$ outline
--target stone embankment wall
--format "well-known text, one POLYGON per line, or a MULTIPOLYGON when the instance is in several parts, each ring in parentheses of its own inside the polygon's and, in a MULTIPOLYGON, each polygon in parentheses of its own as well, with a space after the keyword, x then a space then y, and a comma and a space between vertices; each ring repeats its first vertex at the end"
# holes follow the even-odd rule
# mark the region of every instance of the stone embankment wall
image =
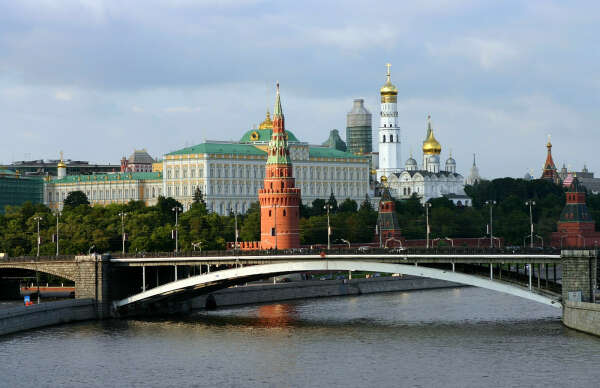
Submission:
POLYGON ((568 327, 576 330, 600 336, 600 304, 581 302, 575 302, 567 301, 563 306, 563 324, 568 327))
POLYGON ((93 299, 73 299, 53 302, 46 302, 41 304, 28 306, 23 306, 5 309, 0 310, 0 335, 1 335, 58 324, 85 320, 96 319, 97 317, 96 305, 93 299))
POLYGON ((386 277, 363 279, 339 280, 307 281, 273 284, 253 285, 234 287, 217 291, 211 294, 193 298, 191 309, 203 309, 212 304, 217 307, 269 302, 298 299, 320 297, 355 295, 386 292, 458 287, 463 285, 440 280, 408 276, 402 277, 386 277))

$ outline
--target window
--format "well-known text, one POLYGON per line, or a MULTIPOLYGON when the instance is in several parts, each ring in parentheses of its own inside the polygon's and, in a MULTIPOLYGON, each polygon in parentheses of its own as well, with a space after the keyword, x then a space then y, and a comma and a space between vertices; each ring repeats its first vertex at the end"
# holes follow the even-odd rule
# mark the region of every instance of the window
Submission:
POLYGON ((271 236, 275 236, 275 228, 273 228, 275 227, 271 228, 271 236))
POLYGON ((284 208, 283 213, 284 218, 286 215, 286 211, 284 208))
POLYGON ((390 142, 393 142, 393 135, 390 135, 390 142))
POLYGON ((272 215, 272 211, 270 209, 269 211, 269 217, 273 216, 272 215))
POLYGON ((387 136, 383 135, 383 141, 381 142, 385 143, 386 141, 386 137, 387 136))

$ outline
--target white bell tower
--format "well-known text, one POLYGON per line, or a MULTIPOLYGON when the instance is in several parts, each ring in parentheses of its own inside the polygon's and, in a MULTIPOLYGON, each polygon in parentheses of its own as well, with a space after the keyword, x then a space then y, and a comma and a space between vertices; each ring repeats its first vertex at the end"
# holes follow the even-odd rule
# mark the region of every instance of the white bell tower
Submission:
POLYGON ((390 174, 396 172, 401 172, 401 148, 400 129, 398 125, 397 98, 398 90, 391 82, 390 64, 388 62, 387 67, 387 79, 385 85, 380 89, 381 99, 380 126, 378 131, 379 159, 379 167, 377 170, 377 181, 381 182, 385 182, 390 174))

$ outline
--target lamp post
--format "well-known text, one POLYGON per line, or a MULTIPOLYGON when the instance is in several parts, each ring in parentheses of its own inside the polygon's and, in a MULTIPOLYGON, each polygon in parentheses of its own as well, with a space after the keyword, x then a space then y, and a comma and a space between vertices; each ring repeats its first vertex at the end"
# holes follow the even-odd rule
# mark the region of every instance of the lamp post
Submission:
POLYGON ((489 200, 485 202, 490 208, 490 222, 489 226, 490 240, 490 248, 493 248, 493 205, 497 204, 495 200, 489 200))
POLYGON ((527 206, 529 206, 530 214, 530 248, 533 248, 533 239, 534 227, 532 219, 532 206, 536 205, 535 204, 535 201, 531 200, 529 200, 525 202, 526 207, 527 206))
MULTIPOLYGON (((234 251, 234 255, 236 254, 236 250, 238 245, 238 235, 237 216, 237 209, 235 209, 234 212, 234 216, 235 222, 234 226, 235 230, 234 251)), ((231 213, 232 208, 229 208, 229 212, 231 213)))
POLYGON ((324 207, 325 210, 326 208, 327 213, 327 248, 328 250, 331 249, 331 242, 330 237, 331 237, 330 218, 329 213, 331 208, 331 204, 327 203, 324 207))
POLYGON ((182 208, 178 206, 176 206, 172 208, 172 211, 175 212, 176 223, 175 224, 175 243, 176 241, 175 253, 179 252, 178 251, 178 213, 182 211, 182 208))
POLYGON ((60 210, 57 210, 56 215, 56 238, 55 236, 56 242, 56 256, 60 255, 59 254, 59 219, 61 215, 61 214, 60 210))
POLYGON ((127 213, 123 212, 121 212, 118 214, 121 218, 122 234, 122 254, 124 257, 125 253, 125 240, 124 223, 124 219, 126 215, 127 217, 127 213))
POLYGON ((422 205, 425 207, 426 215, 426 247, 428 250, 429 246, 430 228, 429 221, 429 217, 428 212, 429 214, 429 208, 432 206, 431 203, 427 202, 422 205))
POLYGON ((347 244, 348 244, 348 248, 350 248, 351 244, 348 240, 344 239, 340 239, 341 241, 347 244))
POLYGON ((39 273, 37 269, 37 262, 39 261, 40 251, 40 222, 43 218, 39 216, 37 216, 33 218, 37 223, 37 244, 36 265, 36 272, 37 294, 37 304, 41 303, 40 302, 40 297, 39 278, 39 273))

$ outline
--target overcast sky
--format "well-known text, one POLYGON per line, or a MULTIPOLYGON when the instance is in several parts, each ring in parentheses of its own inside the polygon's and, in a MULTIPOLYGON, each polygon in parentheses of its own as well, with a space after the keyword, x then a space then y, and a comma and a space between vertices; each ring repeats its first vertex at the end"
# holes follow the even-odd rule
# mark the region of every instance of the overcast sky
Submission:
POLYGON ((66 158, 114 163, 137 148, 147 148, 153 157, 206 140, 238 140, 246 130, 262 121, 267 106, 272 109, 275 82, 279 79, 287 128, 301 140, 314 144, 323 142, 334 127, 345 137, 346 116, 354 98, 363 98, 374 117, 374 134, 378 128, 379 89, 385 80, 385 63, 392 63, 392 80, 399 90, 399 120, 402 130, 402 160, 412 152, 420 160, 427 115, 431 113, 436 137, 442 143, 444 160, 451 148, 460 172, 466 175, 476 152, 481 174, 486 177, 521 176, 531 168, 539 176, 545 158, 547 134, 552 134, 554 161, 580 170, 584 163, 600 174, 599 146, 600 102, 600 3, 596 1, 461 1, 457 0, 383 1, 211 1, 207 0, 129 1, 0 0, 0 163, 26 159, 56 158, 62 149, 66 158))

